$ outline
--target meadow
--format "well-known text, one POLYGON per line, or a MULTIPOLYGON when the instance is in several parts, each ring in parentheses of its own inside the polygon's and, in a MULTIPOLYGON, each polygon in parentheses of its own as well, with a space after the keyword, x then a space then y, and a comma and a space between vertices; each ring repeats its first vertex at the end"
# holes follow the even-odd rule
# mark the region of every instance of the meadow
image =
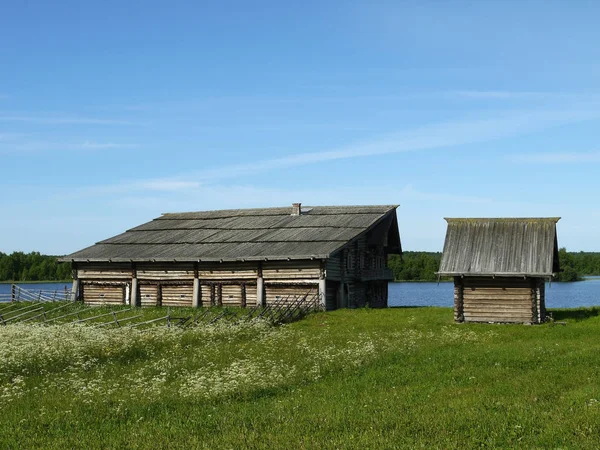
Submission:
MULTIPOLYGON (((600 322, 599 309, 553 310, 555 321, 537 326, 477 324, 453 324, 450 308, 396 308, 379 310, 363 309, 315 313, 299 322, 274 327, 260 320, 236 324, 223 321, 187 329, 158 327, 144 329, 96 327, 88 324, 58 325, 17 324, 0 327, 0 448, 453 448, 597 448, 600 444, 600 322)), ((158 318, 163 312, 155 308, 143 313, 158 318)))

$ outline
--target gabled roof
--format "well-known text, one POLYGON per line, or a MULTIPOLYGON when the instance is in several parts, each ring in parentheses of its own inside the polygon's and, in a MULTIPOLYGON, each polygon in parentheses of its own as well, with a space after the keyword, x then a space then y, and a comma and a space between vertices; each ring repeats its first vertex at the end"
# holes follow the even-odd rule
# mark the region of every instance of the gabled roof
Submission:
POLYGON ((397 204, 376 206, 336 206, 302 207, 302 214, 294 216, 290 207, 228 210, 164 214, 149 222, 62 258, 62 261, 228 261, 253 260, 314 259, 327 258, 342 246, 375 227, 389 223, 386 229, 389 253, 400 253, 401 247, 396 215, 397 204))
POLYGON ((445 276, 538 276, 542 277, 551 276, 559 271, 558 258, 558 247, 556 231, 556 224, 560 217, 552 218, 446 218, 448 225, 439 274, 445 276))

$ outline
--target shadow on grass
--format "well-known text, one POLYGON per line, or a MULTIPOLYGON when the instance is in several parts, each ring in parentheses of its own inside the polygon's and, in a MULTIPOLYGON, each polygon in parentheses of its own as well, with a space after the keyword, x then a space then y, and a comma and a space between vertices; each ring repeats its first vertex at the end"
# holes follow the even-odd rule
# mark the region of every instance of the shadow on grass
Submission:
POLYGON ((600 307, 591 307, 589 308, 565 309, 552 309, 548 311, 552 314, 552 316, 555 321, 568 320, 573 320, 578 321, 585 320, 590 318, 600 316, 600 307))

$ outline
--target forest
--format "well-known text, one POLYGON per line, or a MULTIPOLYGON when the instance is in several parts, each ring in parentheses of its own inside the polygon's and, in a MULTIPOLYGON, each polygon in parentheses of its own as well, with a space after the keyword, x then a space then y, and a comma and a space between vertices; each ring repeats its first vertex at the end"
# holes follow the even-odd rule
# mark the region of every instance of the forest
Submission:
MULTIPOLYGON (((0 281, 62 281, 71 279, 71 271, 70 264, 57 262, 57 256, 43 255, 38 252, 25 253, 21 252, 14 252, 8 255, 0 252, 0 281)), ((437 281, 437 272, 441 258, 441 252, 429 252, 407 251, 400 257, 396 255, 390 255, 388 263, 393 272, 396 281, 437 281)), ((556 281, 579 281, 585 276, 600 276, 600 252, 569 252, 564 248, 560 248, 559 253, 561 270, 556 281)))
POLYGON ((57 261, 57 256, 43 255, 38 252, 25 253, 23 252, 14 252, 11 254, 7 254, 0 252, 0 281, 64 281, 72 278, 70 264, 59 264, 57 261))
MULTIPOLYGON (((393 270, 396 281, 437 281, 437 277, 436 273, 439 267, 442 254, 441 252, 425 252, 405 251, 401 257, 397 255, 390 255, 388 263, 389 267, 393 270)), ((580 280, 585 276, 600 276, 600 253, 596 252, 569 252, 564 248, 559 249, 559 258, 561 270, 557 277, 556 281, 576 281, 580 280)))

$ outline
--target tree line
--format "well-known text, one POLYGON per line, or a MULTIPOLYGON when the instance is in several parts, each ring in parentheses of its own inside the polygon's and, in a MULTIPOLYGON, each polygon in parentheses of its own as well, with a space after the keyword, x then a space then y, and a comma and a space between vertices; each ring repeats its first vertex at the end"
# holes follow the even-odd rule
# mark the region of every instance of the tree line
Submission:
POLYGON ((72 278, 71 271, 71 267, 69 263, 57 263, 57 256, 43 255, 38 252, 25 253, 23 252, 15 252, 8 254, 0 252, 0 281, 18 281, 22 282, 29 281, 58 281, 69 280, 72 278))
MULTIPOLYGON (((442 253, 440 252, 422 252, 408 251, 403 253, 402 257, 395 255, 390 255, 388 263, 394 274, 395 281, 437 281, 438 277, 436 273, 439 269, 442 253)), ((558 281, 576 281, 580 280, 585 276, 600 276, 600 253, 596 252, 569 252, 564 248, 559 249, 559 259, 561 271, 556 279, 558 281)))
MULTIPOLYGON (((0 281, 61 281, 71 279, 71 268, 69 263, 57 263, 57 256, 43 255, 38 252, 25 253, 21 252, 15 252, 8 254, 0 253, 0 281)), ((401 257, 397 255, 390 255, 388 263, 394 274, 395 281, 436 281, 442 252, 424 252, 406 251, 401 257)), ((600 276, 600 252, 568 252, 564 247, 558 251, 561 270, 558 276, 558 281, 579 281, 584 276, 600 276)))

